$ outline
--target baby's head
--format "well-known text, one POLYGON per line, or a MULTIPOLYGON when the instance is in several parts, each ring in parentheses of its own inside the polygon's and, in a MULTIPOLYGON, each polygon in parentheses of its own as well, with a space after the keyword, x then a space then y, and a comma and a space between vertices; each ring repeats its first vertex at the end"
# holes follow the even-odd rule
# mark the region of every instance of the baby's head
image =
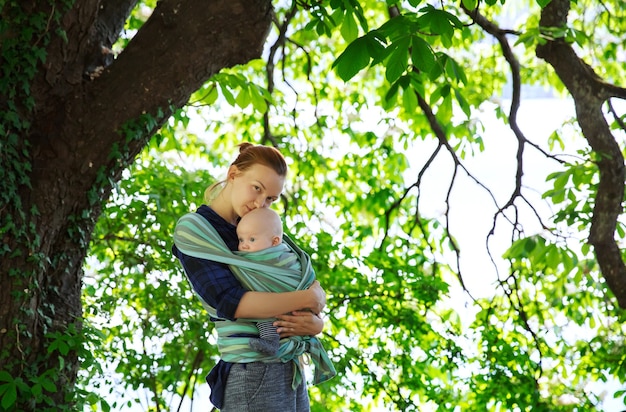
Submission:
POLYGON ((282 226, 282 222, 278 214, 274 211, 268 208, 257 208, 244 215, 240 220, 237 226, 237 234, 239 241, 239 251, 255 251, 264 249, 281 244, 283 232, 282 226))

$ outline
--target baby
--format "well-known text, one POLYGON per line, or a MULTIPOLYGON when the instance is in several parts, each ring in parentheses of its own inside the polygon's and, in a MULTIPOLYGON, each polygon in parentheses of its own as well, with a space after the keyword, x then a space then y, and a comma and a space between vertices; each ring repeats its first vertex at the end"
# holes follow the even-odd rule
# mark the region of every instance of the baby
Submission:
POLYGON ((280 244, 282 241, 283 232, 281 219, 275 211, 267 208, 258 208, 249 212, 241 218, 237 226, 237 234, 239 241, 239 250, 249 252, 262 250, 280 244))
MULTIPOLYGON (((237 226, 237 234, 239 241, 238 251, 249 252, 253 252, 263 250, 281 244, 283 235, 282 222, 278 214, 273 210, 266 208, 257 208, 244 215, 240 220, 237 226)), ((280 338, 276 330, 271 321, 257 323, 257 327, 259 331, 259 338, 250 339, 250 346, 255 350, 265 354, 272 355, 276 353, 280 346, 280 338)))

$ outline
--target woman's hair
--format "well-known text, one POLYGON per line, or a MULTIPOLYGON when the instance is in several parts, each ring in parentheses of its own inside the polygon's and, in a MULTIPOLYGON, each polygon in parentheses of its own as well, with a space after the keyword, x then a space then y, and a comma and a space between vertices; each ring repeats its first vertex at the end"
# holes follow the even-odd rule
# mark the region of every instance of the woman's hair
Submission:
MULTIPOLYGON (((287 165, 284 157, 278 149, 270 146, 256 145, 246 142, 239 144, 239 154, 231 166, 236 166, 239 171, 243 172, 256 164, 260 164, 270 168, 276 172, 280 176, 286 176, 287 172, 287 165)), ((227 180, 223 180, 215 183, 206 189, 204 196, 205 203, 209 204, 215 194, 216 189, 223 184, 227 180)))
POLYGON ((256 164, 260 164, 268 167, 272 169, 280 176, 286 176, 287 172, 287 164, 282 154, 275 148, 270 146, 256 145, 249 143, 243 143, 239 145, 239 155, 232 164, 237 167, 241 172, 256 164))

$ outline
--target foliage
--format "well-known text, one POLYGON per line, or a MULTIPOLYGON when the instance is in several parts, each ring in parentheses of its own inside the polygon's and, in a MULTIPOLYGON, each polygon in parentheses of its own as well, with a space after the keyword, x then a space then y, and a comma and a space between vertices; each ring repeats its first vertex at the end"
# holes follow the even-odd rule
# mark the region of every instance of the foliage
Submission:
MULTIPOLYGON (((312 256, 317 274, 328 293, 327 323, 323 338, 340 376, 310 391, 314 410, 510 410, 565 411, 602 409, 603 399, 588 388, 592 382, 626 382, 624 313, 614 304, 591 250, 580 241, 588 233, 598 176, 593 153, 582 150, 575 157, 558 155, 582 134, 576 126, 559 128, 545 141, 535 141, 537 151, 553 162, 545 174, 550 184, 541 197, 523 192, 505 207, 490 188, 473 174, 469 161, 485 150, 482 114, 493 110, 505 125, 512 117, 501 97, 508 86, 508 67, 497 44, 473 23, 459 5, 421 2, 334 0, 323 2, 299 2, 277 9, 277 22, 288 28, 272 33, 265 60, 221 72, 193 95, 187 108, 172 118, 120 183, 94 233, 84 296, 87 319, 104 334, 94 363, 84 366, 84 384, 133 390, 149 409, 172 408, 183 397, 207 396, 198 385, 217 359, 211 325, 169 252, 175 219, 200 205, 204 188, 220 176, 241 140, 275 145, 291 160, 288 188, 279 206, 291 233, 312 256), (458 254, 467 247, 455 238, 462 229, 450 209, 464 205, 453 200, 459 186, 473 186, 477 196, 487 196, 494 218, 492 233, 481 234, 485 239, 504 233, 510 246, 491 268, 464 268, 458 254), (425 182, 435 163, 448 171, 437 183, 444 187, 443 214, 429 213, 426 200, 431 194, 425 182), (493 274, 472 290, 462 276, 473 269, 493 274), (537 211, 547 205, 554 214, 546 219, 537 211), (99 365, 109 365, 114 371, 98 369, 99 365), (89 380, 100 374, 102 381, 89 380)), ((574 17, 567 31, 550 33, 576 43, 582 57, 590 59, 606 81, 619 83, 625 70, 612 58, 623 52, 623 20, 614 1, 601 8, 579 1, 572 4, 574 17), (606 22, 602 33, 592 31, 597 21, 606 22)), ((547 87, 555 94, 565 90, 546 64, 534 56, 534 47, 545 40, 537 19, 542 2, 526 2, 523 10, 512 10, 503 1, 461 2, 469 10, 478 4, 482 13, 493 21, 515 11, 522 19, 510 22, 523 85, 547 87)), ((118 398, 108 395, 98 401, 107 408, 122 408, 118 398)), ((624 402, 624 390, 614 394, 624 402)), ((622 226, 616 234, 623 240, 622 226)))
MULTIPOLYGON (((168 394, 190 395, 197 378, 203 379, 202 368, 207 368, 217 355, 208 320, 171 255, 171 234, 178 217, 194 207, 187 199, 200 198, 210 178, 206 172, 190 172, 179 166, 175 168, 163 161, 149 161, 145 155, 131 168, 133 179, 124 179, 117 188, 114 196, 96 230, 92 268, 86 273, 84 293, 86 317, 104 336, 100 350, 117 354, 114 361, 106 363, 107 368, 100 370, 100 364, 85 369, 84 382, 99 387, 107 387, 122 378, 126 389, 139 390, 147 387, 153 394, 150 403, 169 410, 173 408, 168 394), (102 381, 90 379, 100 374, 102 381)), ((121 406, 116 400, 108 404, 114 411, 121 406)))

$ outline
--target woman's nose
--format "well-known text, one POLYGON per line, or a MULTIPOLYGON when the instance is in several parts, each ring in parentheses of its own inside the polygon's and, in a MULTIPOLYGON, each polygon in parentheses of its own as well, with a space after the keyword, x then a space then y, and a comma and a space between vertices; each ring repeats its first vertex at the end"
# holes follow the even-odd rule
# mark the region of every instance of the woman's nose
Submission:
POLYGON ((257 198, 254 203, 257 208, 262 208, 266 206, 266 198, 263 196, 257 198))

